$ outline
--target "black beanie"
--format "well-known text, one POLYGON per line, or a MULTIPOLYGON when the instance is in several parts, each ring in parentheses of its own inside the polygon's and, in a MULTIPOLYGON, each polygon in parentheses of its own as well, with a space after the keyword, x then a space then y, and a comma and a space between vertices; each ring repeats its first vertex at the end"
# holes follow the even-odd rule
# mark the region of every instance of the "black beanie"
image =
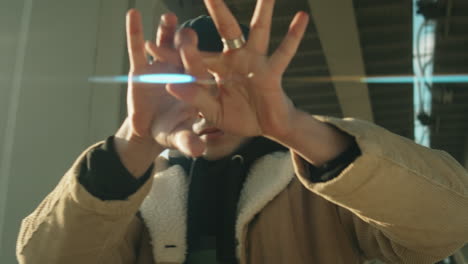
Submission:
MULTIPOLYGON (((211 17, 204 15, 185 21, 180 27, 180 29, 185 28, 190 28, 194 30, 197 34, 198 38, 198 49, 202 51, 215 52, 223 52, 223 44, 221 38, 211 17)), ((247 40, 249 32, 249 28, 242 24, 240 26, 243 33, 245 39, 247 40)))

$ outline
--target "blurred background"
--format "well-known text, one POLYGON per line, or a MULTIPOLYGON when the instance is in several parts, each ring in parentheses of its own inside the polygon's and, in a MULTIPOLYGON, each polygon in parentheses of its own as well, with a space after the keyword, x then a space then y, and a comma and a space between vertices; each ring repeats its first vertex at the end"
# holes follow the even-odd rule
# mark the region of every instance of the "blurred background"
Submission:
MULTIPOLYGON (((207 12, 200 0, 0 0, 0 264, 16 263, 15 245, 21 219, 28 215, 53 188, 78 155, 89 145, 114 133, 126 115, 125 98, 125 85, 88 83, 90 76, 127 74, 128 68, 125 39, 125 11, 134 6, 143 13, 146 39, 154 39, 154 31, 161 14, 170 10, 178 15, 181 21, 207 12)), ((366 119, 426 146, 447 151, 464 166, 468 168, 468 83, 436 83, 430 76, 441 74, 468 74, 468 0, 277 0, 273 23, 271 50, 281 41, 295 12, 302 10, 311 14, 311 22, 297 54, 285 76, 296 79, 284 83, 285 90, 299 108, 314 114, 366 119), (406 83, 351 83, 336 81, 339 76, 401 76, 414 74, 421 76, 417 81, 406 83), (322 77, 330 80, 318 83, 309 82, 308 77, 322 77)), ((248 25, 256 0, 230 0, 226 1, 240 22, 248 25)), ((465 263, 461 254, 444 261, 443 263, 465 263)))

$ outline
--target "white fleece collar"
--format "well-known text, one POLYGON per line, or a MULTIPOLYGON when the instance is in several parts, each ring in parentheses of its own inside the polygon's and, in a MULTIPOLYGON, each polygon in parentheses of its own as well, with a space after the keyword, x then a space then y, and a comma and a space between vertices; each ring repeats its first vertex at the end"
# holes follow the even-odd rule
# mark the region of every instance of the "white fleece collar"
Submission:
POLYGON ((148 228, 153 248, 153 254, 155 259, 155 263, 184 263, 187 247, 186 238, 187 224, 188 178, 181 166, 176 165, 154 175, 152 188, 142 204, 140 209, 142 217, 148 228))
POLYGON ((245 242, 243 236, 247 230, 248 225, 253 218, 257 214, 272 200, 282 191, 283 191, 294 177, 294 169, 290 152, 275 152, 261 158, 253 165, 245 182, 239 198, 238 209, 238 217, 236 223, 236 238, 239 243, 236 248, 237 258, 241 260, 245 242))
MULTIPOLYGON (((186 257, 187 247, 186 235, 187 229, 187 208, 189 179, 181 166, 177 165, 155 174, 152 189, 140 208, 142 216, 148 228, 152 242, 154 259, 156 263, 183 263, 186 257)), ((285 189, 294 176, 294 172, 290 152, 276 152, 264 156, 254 163, 250 170, 240 195, 238 207, 238 216, 236 224, 236 238, 239 243, 236 250, 238 259, 242 258, 244 247, 243 235, 250 221, 276 196, 285 189)))

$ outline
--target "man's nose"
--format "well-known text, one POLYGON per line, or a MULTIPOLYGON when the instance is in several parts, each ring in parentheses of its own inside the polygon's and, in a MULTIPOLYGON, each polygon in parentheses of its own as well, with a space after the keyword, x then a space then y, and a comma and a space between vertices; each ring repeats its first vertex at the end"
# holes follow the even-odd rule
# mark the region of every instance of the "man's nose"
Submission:
POLYGON ((198 112, 198 117, 200 118, 204 118, 204 115, 200 112, 198 112))

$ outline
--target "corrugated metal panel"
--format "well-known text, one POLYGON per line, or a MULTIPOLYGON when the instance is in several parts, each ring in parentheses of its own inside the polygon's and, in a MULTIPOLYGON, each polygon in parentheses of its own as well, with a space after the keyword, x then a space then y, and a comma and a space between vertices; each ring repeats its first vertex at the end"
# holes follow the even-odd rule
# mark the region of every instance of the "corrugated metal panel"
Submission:
MULTIPOLYGON (((433 110, 434 124, 431 129, 432 134, 431 137, 432 147, 445 150, 455 157, 458 161, 462 162, 466 154, 464 152, 468 134, 468 84, 439 84, 434 86, 433 95, 433 110), (450 103, 449 101, 450 93, 453 99, 450 103)), ((434 70, 436 74, 468 74, 468 1, 462 0, 452 0, 451 16, 438 21, 437 40, 436 38, 435 63, 434 70)))
MULTIPOLYGON (((361 40, 362 49, 367 75, 409 75, 413 73, 412 66, 412 1, 401 0, 385 1, 355 0, 354 3, 361 40)), ((414 138, 413 89, 412 84, 369 84, 369 90, 374 116, 375 123, 403 136, 410 138, 414 138)))

